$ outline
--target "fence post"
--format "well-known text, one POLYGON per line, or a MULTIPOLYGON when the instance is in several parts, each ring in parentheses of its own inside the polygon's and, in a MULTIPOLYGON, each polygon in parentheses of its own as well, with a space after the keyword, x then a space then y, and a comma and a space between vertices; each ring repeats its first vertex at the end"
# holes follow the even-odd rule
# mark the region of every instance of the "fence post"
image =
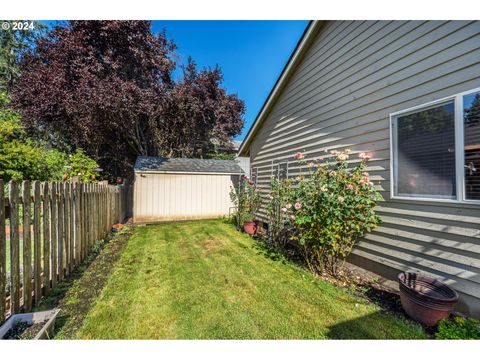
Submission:
POLYGON ((0 323, 4 322, 5 316, 6 308, 6 290, 5 292, 6 284, 6 243, 5 220, 5 207, 4 184, 2 179, 0 179, 0 323))
POLYGON ((27 312, 31 310, 32 304, 32 269, 31 246, 31 190, 29 181, 23 181, 23 298, 24 308, 27 312))
POLYGON ((9 185, 10 187, 10 267, 11 285, 10 290, 11 314, 18 313, 20 308, 20 262, 19 231, 19 192, 18 183, 15 181, 11 181, 9 185))
POLYGON ((43 265, 43 279, 44 295, 47 295, 49 293, 50 285, 50 204, 49 185, 48 181, 43 184, 43 265))
POLYGON ((41 190, 40 186, 41 184, 37 181, 35 181, 33 186, 34 190, 34 227, 33 231, 34 237, 34 293, 35 305, 37 305, 41 297, 42 281, 41 274, 42 270, 41 259, 41 197, 41 190))

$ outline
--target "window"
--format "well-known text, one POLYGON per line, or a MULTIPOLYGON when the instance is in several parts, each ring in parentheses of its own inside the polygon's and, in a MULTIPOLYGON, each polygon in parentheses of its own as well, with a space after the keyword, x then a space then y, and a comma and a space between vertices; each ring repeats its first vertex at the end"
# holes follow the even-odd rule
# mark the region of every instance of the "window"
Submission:
POLYGON ((463 97, 464 136, 465 166, 465 198, 468 200, 480 200, 480 91, 463 97))
POLYGON ((392 197, 426 199, 435 199, 451 201, 480 201, 480 89, 460 94, 429 104, 393 114, 391 116, 392 152, 392 197))

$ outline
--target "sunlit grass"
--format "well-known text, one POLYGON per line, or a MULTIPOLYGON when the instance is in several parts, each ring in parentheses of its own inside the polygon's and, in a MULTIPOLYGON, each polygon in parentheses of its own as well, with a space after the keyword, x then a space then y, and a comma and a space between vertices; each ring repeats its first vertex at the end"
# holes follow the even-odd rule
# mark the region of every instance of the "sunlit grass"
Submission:
POLYGON ((91 309, 76 337, 102 339, 281 339, 370 338, 374 339, 397 338, 425 338, 424 334, 420 327, 392 315, 385 314, 376 306, 344 290, 316 278, 306 271, 285 260, 273 260, 262 252, 252 239, 219 220, 214 221, 180 222, 151 226, 137 227, 108 282, 95 306, 91 309))

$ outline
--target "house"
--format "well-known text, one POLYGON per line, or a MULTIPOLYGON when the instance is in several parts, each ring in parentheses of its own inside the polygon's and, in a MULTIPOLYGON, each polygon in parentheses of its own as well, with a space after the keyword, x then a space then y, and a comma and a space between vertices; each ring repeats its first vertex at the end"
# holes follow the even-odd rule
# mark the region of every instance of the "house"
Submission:
MULTIPOLYGON (((313 21, 308 26, 238 151, 240 156, 250 157, 252 175, 263 195, 268 194, 269 180, 272 175, 297 176, 301 170, 292 156, 297 151, 303 151, 307 159, 324 159, 326 150, 352 149, 353 153, 369 152, 372 157, 369 167, 371 178, 386 200, 376 209, 383 221, 382 225, 359 242, 348 261, 394 280, 400 271, 419 271, 442 280, 457 290, 460 296, 458 310, 480 318, 480 21, 313 21)), ((258 215, 259 219, 266 220, 263 209, 258 215)))
POLYGON ((238 163, 232 160, 193 159, 187 158, 170 158, 139 156, 136 161, 134 168, 135 178, 133 208, 133 221, 137 223, 155 222, 173 220, 204 219, 221 217, 230 215, 233 209, 233 205, 229 196, 231 187, 236 185, 243 174, 242 170, 238 163))

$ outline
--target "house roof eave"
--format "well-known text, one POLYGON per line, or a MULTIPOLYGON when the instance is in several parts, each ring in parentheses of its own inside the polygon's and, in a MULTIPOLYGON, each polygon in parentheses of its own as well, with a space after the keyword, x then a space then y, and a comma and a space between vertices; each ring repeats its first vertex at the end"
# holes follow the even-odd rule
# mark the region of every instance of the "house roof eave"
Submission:
POLYGON ((323 22, 319 20, 313 20, 308 24, 290 57, 275 84, 269 94, 261 109, 240 146, 237 155, 240 156, 244 156, 248 154, 248 148, 256 132, 263 122, 272 105, 273 105, 281 90, 285 85, 293 70, 309 45, 316 31, 323 22))

